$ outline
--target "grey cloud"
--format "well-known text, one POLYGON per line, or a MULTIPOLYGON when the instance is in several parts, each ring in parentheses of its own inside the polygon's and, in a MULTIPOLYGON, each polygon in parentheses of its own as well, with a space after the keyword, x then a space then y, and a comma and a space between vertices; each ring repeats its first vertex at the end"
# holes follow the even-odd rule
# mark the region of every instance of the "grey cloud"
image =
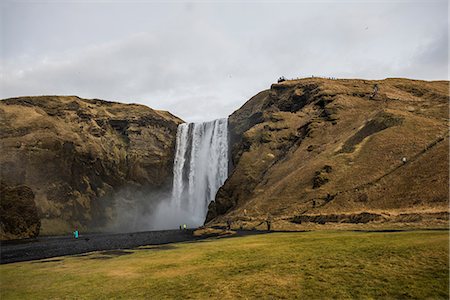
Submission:
POLYGON ((83 97, 142 103, 154 108, 168 110, 188 121, 207 120, 226 116, 239 107, 255 93, 270 86, 278 76, 299 77, 314 75, 345 77, 380 78, 398 76, 427 79, 448 79, 448 12, 446 1, 380 3, 367 1, 363 2, 304 2, 279 4, 273 3, 183 3, 87 4, 53 4, 13 7, 4 22, 5 39, 9 42, 2 54, 0 69, 2 77, 1 97, 43 94, 75 94, 83 97), (48 10, 55 16, 52 22, 61 24, 61 28, 50 26, 48 10), (35 29, 30 24, 39 19, 43 19, 42 28, 35 29), (16 18, 24 15, 28 18, 23 25, 16 18), (85 16, 85 22, 79 22, 85 16))
POLYGON ((418 48, 415 55, 411 60, 413 63, 407 68, 410 73, 422 73, 427 77, 433 79, 441 79, 445 78, 441 74, 447 74, 446 78, 448 79, 449 57, 449 48, 448 31, 447 34, 444 33, 438 36, 426 44, 419 47, 418 48))

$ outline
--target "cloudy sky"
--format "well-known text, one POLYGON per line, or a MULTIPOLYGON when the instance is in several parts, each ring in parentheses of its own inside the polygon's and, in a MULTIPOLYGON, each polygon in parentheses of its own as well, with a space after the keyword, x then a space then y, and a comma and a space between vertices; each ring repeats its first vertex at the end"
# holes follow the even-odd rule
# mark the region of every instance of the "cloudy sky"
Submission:
POLYGON ((351 78, 381 79, 388 77, 405 77, 430 80, 448 79, 448 4, 447 0, 401 1, 264 1, 193 1, 22 1, 2 0, 0 6, 1 11, 0 98, 28 95, 60 94, 125 102, 141 103, 156 109, 168 110, 186 121, 204 121, 227 116, 258 92, 269 87, 280 76, 291 78, 315 75, 351 78))

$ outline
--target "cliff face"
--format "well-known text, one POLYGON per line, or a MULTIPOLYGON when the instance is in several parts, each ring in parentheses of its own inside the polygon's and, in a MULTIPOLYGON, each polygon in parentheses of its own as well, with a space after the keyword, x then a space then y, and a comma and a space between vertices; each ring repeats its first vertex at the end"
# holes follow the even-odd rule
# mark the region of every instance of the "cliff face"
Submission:
MULTIPOLYGON (((116 216, 114 195, 120 192, 125 197, 139 192, 146 193, 160 190, 170 184, 177 126, 182 121, 167 112, 153 110, 142 105, 113 103, 99 100, 89 100, 76 97, 41 96, 5 99, 0 102, 0 145, 2 153, 0 157, 0 165, 2 188, 13 189, 19 185, 34 195, 34 201, 41 224, 41 233, 46 234, 69 232, 76 224, 83 230, 97 230, 109 224, 116 216)), ((2 238, 34 236, 23 229, 23 233, 12 233, 8 224, 2 224, 2 238)), ((157 201, 150 196, 146 201, 157 201)))
POLYGON ((25 186, 8 187, 4 182, 0 182, 0 213, 1 217, 0 224, 0 235, 2 239, 13 239, 25 237, 35 237, 39 234, 41 223, 38 214, 38 210, 34 201, 34 194, 30 188, 25 186))
POLYGON ((315 78, 308 78, 273 84, 270 89, 257 94, 229 117, 230 137, 233 168, 228 179, 209 208, 207 222, 213 223, 224 222, 227 218, 252 226, 252 220, 263 220, 268 217, 280 222, 346 223, 387 222, 403 219, 408 221, 432 219, 448 220, 448 115, 449 85, 448 81, 429 82, 404 79, 389 79, 377 81, 361 80, 334 80, 315 78))

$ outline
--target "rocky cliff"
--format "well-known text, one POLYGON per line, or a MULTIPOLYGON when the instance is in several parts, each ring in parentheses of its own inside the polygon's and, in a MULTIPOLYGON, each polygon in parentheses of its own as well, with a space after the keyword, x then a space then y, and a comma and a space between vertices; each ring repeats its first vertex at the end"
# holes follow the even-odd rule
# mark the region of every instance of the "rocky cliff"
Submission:
POLYGON ((448 117, 449 81, 430 82, 404 79, 368 80, 335 80, 316 78, 307 78, 299 80, 291 80, 272 85, 270 89, 257 94, 229 117, 232 169, 229 178, 217 194, 216 200, 210 204, 207 219, 210 225, 230 219, 244 227, 255 227, 267 218, 272 218, 282 229, 294 224, 337 224, 379 222, 448 222, 449 187, 448 166, 448 117))
POLYGON ((166 112, 153 110, 143 105, 117 103, 98 100, 90 100, 77 97, 42 96, 13 98, 0 101, 0 145, 1 149, 0 164, 2 187, 2 199, 1 238, 18 238, 36 235, 40 228, 41 235, 70 232, 75 226, 88 231, 98 230, 107 226, 117 217, 116 202, 116 195, 121 194, 121 201, 125 202, 138 193, 144 193, 148 202, 157 201, 151 197, 151 193, 162 190, 171 183, 172 169, 177 125, 183 121, 166 112), (27 213, 16 219, 18 206, 27 208, 27 213), (33 224, 28 226, 22 224, 33 224))

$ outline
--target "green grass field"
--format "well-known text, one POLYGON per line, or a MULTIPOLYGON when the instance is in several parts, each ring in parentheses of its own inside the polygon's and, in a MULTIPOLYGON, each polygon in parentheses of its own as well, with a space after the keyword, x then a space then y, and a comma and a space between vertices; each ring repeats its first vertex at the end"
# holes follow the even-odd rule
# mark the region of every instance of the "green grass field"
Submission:
POLYGON ((213 298, 219 299, 252 298, 291 298, 314 299, 330 298, 385 299, 404 299, 408 298, 449 299, 449 244, 448 231, 419 231, 384 233, 377 232, 322 231, 299 233, 280 233, 221 239, 213 239, 192 243, 181 243, 153 249, 149 247, 124 255, 109 255, 95 253, 85 256, 56 258, 39 261, 0 265, 1 299, 28 299, 75 298, 79 299, 140 298, 154 299, 169 298, 181 299, 192 298, 200 299, 213 298))

